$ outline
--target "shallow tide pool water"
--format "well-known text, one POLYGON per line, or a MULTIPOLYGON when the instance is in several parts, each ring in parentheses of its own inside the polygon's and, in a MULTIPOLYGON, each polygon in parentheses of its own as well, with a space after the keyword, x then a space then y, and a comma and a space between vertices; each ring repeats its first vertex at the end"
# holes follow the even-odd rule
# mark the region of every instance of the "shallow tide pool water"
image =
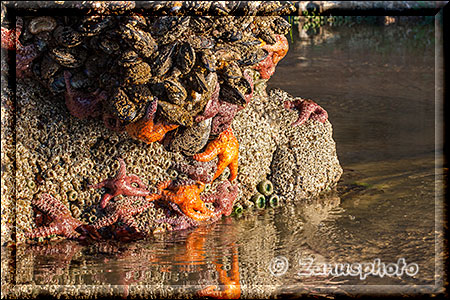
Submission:
POLYGON ((333 293, 357 291, 360 286, 373 286, 372 292, 382 293, 394 286, 417 285, 435 285, 435 196, 441 195, 441 180, 435 176, 435 65, 434 24, 361 25, 320 28, 319 32, 310 36, 295 27, 290 38, 290 50, 269 82, 269 88, 280 88, 295 96, 312 99, 328 111, 338 154, 344 173, 335 191, 331 191, 317 199, 299 200, 297 205, 266 210, 223 219, 212 226, 183 232, 161 234, 147 240, 128 243, 108 242, 84 245, 73 241, 62 241, 55 244, 18 247, 16 251, 15 280, 18 285, 87 285, 103 288, 106 294, 145 296, 193 295, 207 286, 240 284, 240 292, 233 296, 254 297, 261 295, 297 295, 301 293, 333 293), (349 265, 357 269, 361 263, 367 263, 365 271, 385 265, 388 272, 398 272, 393 276, 377 273, 369 275, 357 271, 353 276, 339 271, 349 265), (324 274, 323 266, 334 268, 335 272, 324 274))

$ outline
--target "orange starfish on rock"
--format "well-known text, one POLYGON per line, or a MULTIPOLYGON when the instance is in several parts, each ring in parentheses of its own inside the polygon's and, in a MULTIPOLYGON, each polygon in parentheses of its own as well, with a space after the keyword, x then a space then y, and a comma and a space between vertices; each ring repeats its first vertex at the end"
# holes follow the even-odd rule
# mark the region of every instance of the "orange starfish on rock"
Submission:
POLYGON ((194 184, 182 185, 174 185, 171 180, 169 180, 158 184, 158 190, 161 194, 163 198, 174 203, 178 205, 184 214, 185 214, 192 219, 198 221, 206 221, 213 217, 214 217, 214 213, 207 208, 204 202, 200 199, 200 193, 205 189, 205 184, 197 180, 194 184))
POLYGON ((157 100, 155 99, 147 108, 145 116, 136 122, 129 124, 125 128, 129 135, 136 139, 144 142, 148 144, 158 141, 161 141, 164 137, 166 133, 177 128, 180 125, 170 124, 166 124, 165 122, 155 123, 154 120, 154 116, 156 112, 157 106, 157 100))
POLYGON ((229 167, 230 171, 230 175, 229 180, 232 181, 237 178, 238 162, 239 148, 239 144, 237 140, 232 131, 232 127, 230 127, 221 133, 218 138, 213 141, 209 143, 205 151, 201 153, 193 155, 193 158, 198 161, 205 162, 210 161, 217 156, 219 158, 217 170, 213 177, 212 181, 213 181, 220 176, 226 167, 229 167))

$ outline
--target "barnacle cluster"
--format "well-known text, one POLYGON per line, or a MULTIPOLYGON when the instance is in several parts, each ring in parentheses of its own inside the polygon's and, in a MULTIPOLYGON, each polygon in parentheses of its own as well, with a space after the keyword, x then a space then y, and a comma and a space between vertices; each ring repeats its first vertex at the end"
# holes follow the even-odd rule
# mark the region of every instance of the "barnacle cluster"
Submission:
MULTIPOLYGON (((125 161, 129 172, 138 176, 146 183, 150 190, 154 189, 156 184, 168 177, 167 171, 174 161, 182 161, 183 157, 180 153, 166 151, 163 146, 157 143, 147 145, 129 138, 124 134, 113 132, 101 126, 100 120, 80 120, 64 116, 64 104, 55 102, 58 98, 41 89, 34 80, 27 80, 17 85, 16 133, 15 157, 11 157, 16 161, 15 175, 16 185, 8 183, 7 177, 2 178, 2 191, 10 197, 16 197, 16 203, 1 206, 6 218, 16 216, 16 241, 24 241, 24 232, 34 227, 34 216, 31 204, 33 199, 44 193, 50 194, 68 207, 74 217, 79 219, 84 223, 91 224, 105 215, 98 207, 104 191, 89 188, 89 185, 95 184, 115 175, 120 167, 119 162, 113 158, 118 155, 125 161), (3 189, 18 187, 15 194, 3 189), (16 209, 15 213, 8 214, 6 209, 16 209)), ((163 216, 162 208, 149 208, 147 214, 163 216)), ((2 218, 2 222, 9 222, 13 223, 13 219, 9 221, 2 218)), ((2 198, 2 204, 9 198, 2 198)), ((11 163, 4 166, 14 167, 11 163)))

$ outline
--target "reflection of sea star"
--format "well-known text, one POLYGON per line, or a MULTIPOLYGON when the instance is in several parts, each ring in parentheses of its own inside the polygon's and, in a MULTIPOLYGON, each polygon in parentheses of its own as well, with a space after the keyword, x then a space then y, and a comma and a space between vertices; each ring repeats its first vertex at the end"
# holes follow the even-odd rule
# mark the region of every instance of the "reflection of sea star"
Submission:
POLYGON ((52 222, 47 226, 39 227, 25 234, 29 238, 49 237, 52 235, 61 235, 68 238, 80 238, 81 236, 77 230, 82 230, 83 233, 87 233, 96 238, 100 236, 93 229, 92 231, 91 227, 74 218, 68 208, 55 198, 48 194, 42 194, 39 198, 33 201, 33 204, 38 208, 46 213, 52 218, 52 222))
POLYGON ((320 122, 325 123, 328 118, 328 114, 325 110, 312 100, 302 99, 304 100, 285 101, 283 106, 287 109, 294 109, 298 110, 298 118, 291 126, 296 126, 301 125, 309 119, 315 120, 320 122))
POLYGON ((106 187, 109 191, 103 195, 100 203, 100 207, 104 208, 111 199, 119 195, 130 196, 138 196, 143 197, 151 195, 150 191, 148 191, 145 185, 138 176, 133 174, 129 175, 126 175, 126 165, 122 158, 118 158, 120 165, 118 173, 112 178, 107 179, 97 184, 89 186, 96 189, 98 189, 106 187))
POLYGON ((239 265, 238 256, 238 251, 236 246, 233 242, 232 249, 232 255, 231 276, 228 276, 227 271, 224 270, 223 265, 214 260, 213 263, 215 264, 219 277, 220 285, 212 285, 205 288, 197 292, 198 297, 209 297, 219 299, 239 299, 241 294, 240 279, 239 265))
POLYGON ((206 207, 204 202, 200 199, 200 194, 204 189, 204 184, 198 181, 194 184, 186 185, 173 185, 171 180, 158 184, 158 190, 160 191, 163 198, 178 205, 184 214, 196 221, 206 221, 213 217, 215 214, 206 207))
POLYGON ((97 221, 92 226, 97 229, 111 225, 118 221, 122 222, 129 227, 134 229, 139 232, 139 231, 135 216, 136 215, 141 213, 147 209, 153 206, 153 201, 158 199, 162 196, 155 194, 153 194, 144 198, 135 196, 129 197, 125 197, 115 202, 111 205, 107 207, 107 215, 97 221))
POLYGON ((202 162, 210 161, 217 156, 219 158, 217 170, 213 178, 214 181, 218 176, 220 176, 226 167, 228 166, 230 170, 230 175, 229 180, 232 181, 237 177, 238 164, 239 146, 238 142, 232 131, 232 127, 230 127, 221 133, 218 138, 213 141, 209 143, 206 149, 203 153, 196 154, 192 157, 198 161, 204 161, 202 162))
POLYGON ((175 129, 180 125, 170 124, 166 124, 164 121, 159 123, 154 123, 154 116, 156 112, 157 106, 157 101, 155 98, 147 108, 145 116, 139 120, 126 126, 126 130, 130 136, 136 139, 144 142, 148 144, 158 141, 162 140, 167 132, 175 129))

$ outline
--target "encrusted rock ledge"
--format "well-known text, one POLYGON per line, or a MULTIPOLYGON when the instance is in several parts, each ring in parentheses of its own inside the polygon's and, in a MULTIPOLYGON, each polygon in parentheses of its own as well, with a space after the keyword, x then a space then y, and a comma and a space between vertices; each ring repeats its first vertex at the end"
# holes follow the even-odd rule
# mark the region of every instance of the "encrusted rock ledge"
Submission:
POLYGON ((328 120, 324 123, 311 120, 306 121, 303 125, 294 127, 290 125, 298 118, 297 112, 288 110, 283 107, 284 101, 294 101, 293 97, 286 92, 278 89, 271 90, 267 96, 265 82, 261 81, 255 88, 255 97, 248 107, 235 117, 233 127, 240 144, 240 159, 239 178, 242 196, 240 200, 245 203, 256 192, 256 185, 266 178, 273 182, 275 193, 281 197, 282 202, 290 202, 304 198, 317 196, 321 192, 334 186, 340 178, 342 171, 336 152, 336 146, 332 136, 332 125, 328 120))
MULTIPOLYGON (((91 223, 104 215, 98 205, 103 191, 88 188, 88 184, 93 184, 115 175, 119 166, 115 156, 122 157, 126 163, 128 172, 138 175, 149 187, 155 187, 157 183, 174 176, 170 169, 171 162, 181 162, 186 159, 181 154, 166 151, 159 143, 145 144, 132 139, 127 134, 118 134, 107 129, 95 120, 79 120, 68 113, 62 98, 51 96, 32 80, 18 81, 15 135, 16 145, 9 139, 2 139, 2 164, 6 171, 2 173, 2 244, 12 241, 15 235, 16 242, 26 241, 24 233, 34 227, 34 213, 30 202, 44 192, 51 194, 69 208, 73 216, 87 223, 91 223), (12 163, 15 159, 16 163, 15 179, 12 163)), ((272 180, 274 187, 274 192, 280 196, 282 203, 316 195, 336 184, 342 172, 336 154, 335 144, 332 138, 332 126, 328 121, 324 123, 310 120, 300 126, 292 127, 298 112, 286 110, 283 106, 284 100, 292 100, 292 96, 280 90, 273 90, 267 96, 265 80, 261 80, 256 84, 253 102, 237 115, 232 125, 240 146, 238 181, 240 192, 236 202, 245 207, 250 206, 250 198, 257 192, 256 185, 264 179, 272 180)), ((166 226, 153 222, 164 217, 164 209, 152 207, 138 216, 138 226, 144 233, 170 229, 170 225, 166 226)), ((225 172, 211 186, 212 191, 229 175, 225 172)), ((12 117, 3 106, 1 119, 12 117)))

